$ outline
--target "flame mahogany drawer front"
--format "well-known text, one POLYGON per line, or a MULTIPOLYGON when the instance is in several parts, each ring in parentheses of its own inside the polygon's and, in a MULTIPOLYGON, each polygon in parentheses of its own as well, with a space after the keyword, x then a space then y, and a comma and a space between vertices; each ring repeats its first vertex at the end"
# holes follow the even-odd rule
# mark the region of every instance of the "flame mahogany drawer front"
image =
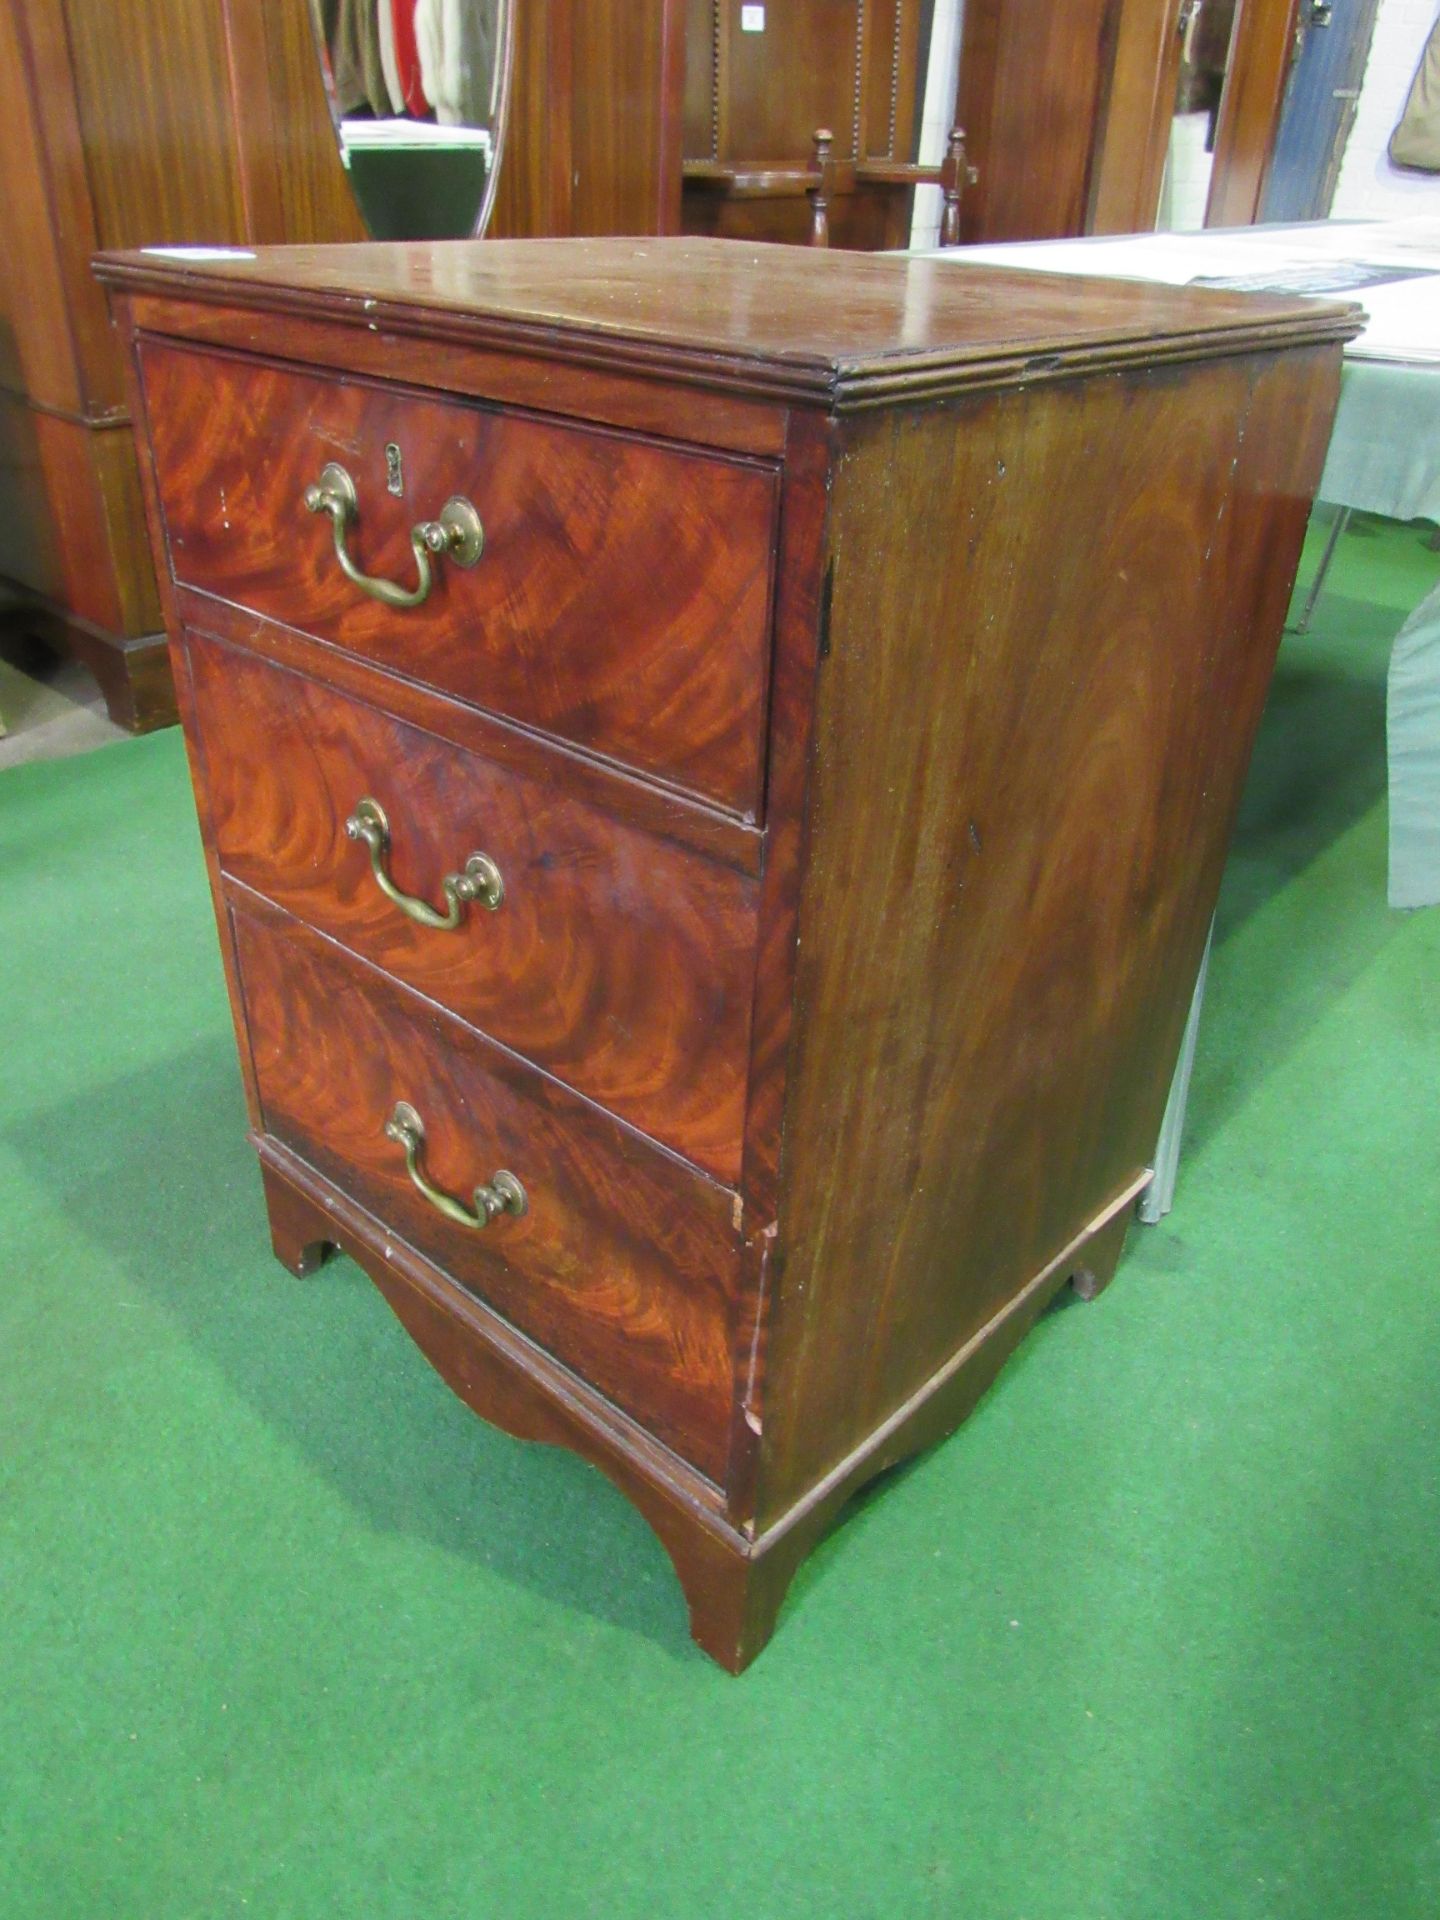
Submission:
POLYGON ((516 415, 512 412, 146 340, 140 351, 155 466, 175 579, 314 635, 467 702, 658 778, 747 819, 759 816, 777 479, 762 463, 665 447, 637 436, 516 415), (422 604, 398 608, 376 599, 342 572, 329 517, 305 504, 333 462, 350 477, 356 508, 343 536, 351 562, 369 578, 414 592, 420 576, 411 530, 438 521, 449 499, 465 499, 478 515, 484 541, 473 565, 426 557, 434 580, 422 604))
POLYGON ((755 951, 758 883, 722 864, 627 826, 566 794, 561 767, 545 782, 520 776, 241 650, 187 633, 186 644, 209 777, 214 843, 224 872, 373 961, 731 1185, 738 1184, 755 951), (366 841, 346 832, 365 799, 378 803, 389 831, 379 864, 394 886, 455 926, 419 923, 381 890, 366 841), (478 853, 493 862, 503 891, 493 911, 480 898, 449 905, 442 884, 478 853))
POLYGON ((221 261, 107 256, 127 341, 168 618, 273 1245, 297 1276, 337 1246, 363 1264, 430 1361, 474 1409, 518 1436, 569 1446, 604 1470, 644 1513, 677 1567, 698 1643, 734 1671, 764 1647, 795 1569, 858 1486, 956 1427, 1062 1285, 1091 1298, 1109 1279, 1149 1172, 1358 310, 1314 302, 725 241, 578 239, 266 250, 221 261))
POLYGON ((601 1390, 714 1481, 723 1479, 730 1410, 731 1323, 740 1256, 731 1197, 385 978, 297 929, 272 926, 237 912, 238 952, 257 1082, 268 1132, 345 1186, 384 1227, 439 1263, 456 1281, 601 1390), (453 1223, 422 1195, 407 1172, 405 1150, 385 1129, 402 1100, 418 1113, 425 1129, 417 1169, 436 1191, 474 1211, 472 1191, 502 1169, 519 1179, 527 1200, 523 1214, 499 1213, 484 1230, 453 1223))

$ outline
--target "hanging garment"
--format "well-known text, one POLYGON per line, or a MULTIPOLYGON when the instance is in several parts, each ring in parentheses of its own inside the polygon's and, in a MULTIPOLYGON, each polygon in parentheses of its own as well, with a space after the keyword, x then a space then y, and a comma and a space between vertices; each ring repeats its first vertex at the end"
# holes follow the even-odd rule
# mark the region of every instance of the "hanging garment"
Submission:
POLYGON ((404 115, 405 101, 396 52, 393 0, 376 0, 380 54, 391 111, 395 115, 404 115))
POLYGON ((466 62, 468 70, 468 95, 472 124, 493 128, 498 114, 500 81, 500 7, 492 0, 485 0, 484 4, 471 7, 466 14, 466 62))
POLYGON ((431 103, 423 84, 416 39, 416 0, 380 0, 390 6, 396 59, 404 111, 417 118, 428 118, 431 112, 431 103))
POLYGON ((342 117, 366 109, 378 116, 387 117, 392 110, 381 57, 377 0, 311 0, 320 33, 328 54, 337 104, 342 117))
POLYGON ((1388 150, 1392 163, 1398 167, 1440 173, 1440 16, 1430 33, 1401 117, 1390 139, 1388 150))
POLYGON ((497 29, 494 6, 487 0, 417 0, 414 14, 416 39, 424 87, 440 124, 484 127, 492 125, 498 80, 496 55, 497 29))

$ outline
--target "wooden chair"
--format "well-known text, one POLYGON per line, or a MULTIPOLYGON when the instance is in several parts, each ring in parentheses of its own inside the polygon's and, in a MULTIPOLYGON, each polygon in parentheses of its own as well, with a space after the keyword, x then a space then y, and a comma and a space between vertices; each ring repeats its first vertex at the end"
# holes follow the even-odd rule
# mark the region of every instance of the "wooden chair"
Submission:
POLYGON ((976 178, 966 160, 964 131, 954 125, 939 164, 919 164, 920 136, 933 50, 922 0, 895 0, 883 19, 860 0, 787 0, 784 6, 740 8, 731 0, 687 0, 681 230, 722 237, 877 250, 909 246, 915 188, 940 187, 944 202, 941 245, 958 245, 962 193, 976 178))
MULTIPOLYGON (((835 158, 833 133, 826 127, 815 130, 809 164, 754 162, 686 161, 684 171, 685 185, 729 203, 775 202, 805 196, 810 202, 808 244, 827 247, 831 240, 831 209, 836 199, 868 192, 906 194, 923 185, 939 186, 943 193, 943 209, 939 238, 941 247, 959 245, 961 204, 964 188, 975 181, 975 170, 966 163, 964 130, 955 126, 948 135, 946 155, 938 167, 883 158, 858 161, 835 158)), ((735 214, 724 209, 715 222, 718 229, 737 234, 742 225, 747 231, 743 237, 786 238, 792 235, 769 231, 764 211, 756 207, 748 219, 738 205, 735 214)))
POLYGON ((946 248, 960 243, 960 214, 963 189, 975 179, 975 171, 966 163, 964 130, 956 126, 949 131, 945 156, 938 168, 886 159, 841 163, 833 159, 833 134, 828 128, 817 129, 813 137, 813 159, 806 177, 806 189, 811 205, 810 245, 829 246, 829 207, 834 193, 843 186, 854 192, 856 187, 894 188, 909 191, 920 185, 940 186, 944 198, 938 244, 946 248))

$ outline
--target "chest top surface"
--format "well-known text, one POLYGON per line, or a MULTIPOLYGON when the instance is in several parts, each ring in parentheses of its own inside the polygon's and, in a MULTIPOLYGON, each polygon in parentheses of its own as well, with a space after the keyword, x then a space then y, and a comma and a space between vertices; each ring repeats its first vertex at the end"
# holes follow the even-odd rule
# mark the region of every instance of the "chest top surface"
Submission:
POLYGON ((568 238, 551 240, 410 242, 233 250, 163 249, 101 256, 96 269, 108 284, 175 297, 336 319, 367 328, 516 345, 564 359, 593 354, 598 336, 610 361, 692 382, 842 407, 898 400, 1026 370, 1050 374, 1096 366, 1347 339, 1360 330, 1356 305, 967 265, 962 258, 915 258, 690 238, 568 238))

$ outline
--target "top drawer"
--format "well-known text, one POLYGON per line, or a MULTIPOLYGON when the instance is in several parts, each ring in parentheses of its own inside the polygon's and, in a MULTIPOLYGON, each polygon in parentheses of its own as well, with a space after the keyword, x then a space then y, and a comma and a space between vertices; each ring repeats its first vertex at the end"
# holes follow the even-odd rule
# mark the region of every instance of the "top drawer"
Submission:
POLYGON ((157 479, 175 578, 357 653, 412 679, 655 776, 747 818, 759 818, 777 475, 755 462, 672 449, 620 433, 542 420, 146 339, 139 350, 157 479), (379 602, 343 574, 327 515, 306 511, 305 492, 333 461, 353 482, 357 510, 345 536, 349 555, 362 573, 414 590, 419 573, 410 533, 457 495, 472 503, 484 528, 483 554, 469 569, 442 555, 423 603, 401 609, 379 602))

